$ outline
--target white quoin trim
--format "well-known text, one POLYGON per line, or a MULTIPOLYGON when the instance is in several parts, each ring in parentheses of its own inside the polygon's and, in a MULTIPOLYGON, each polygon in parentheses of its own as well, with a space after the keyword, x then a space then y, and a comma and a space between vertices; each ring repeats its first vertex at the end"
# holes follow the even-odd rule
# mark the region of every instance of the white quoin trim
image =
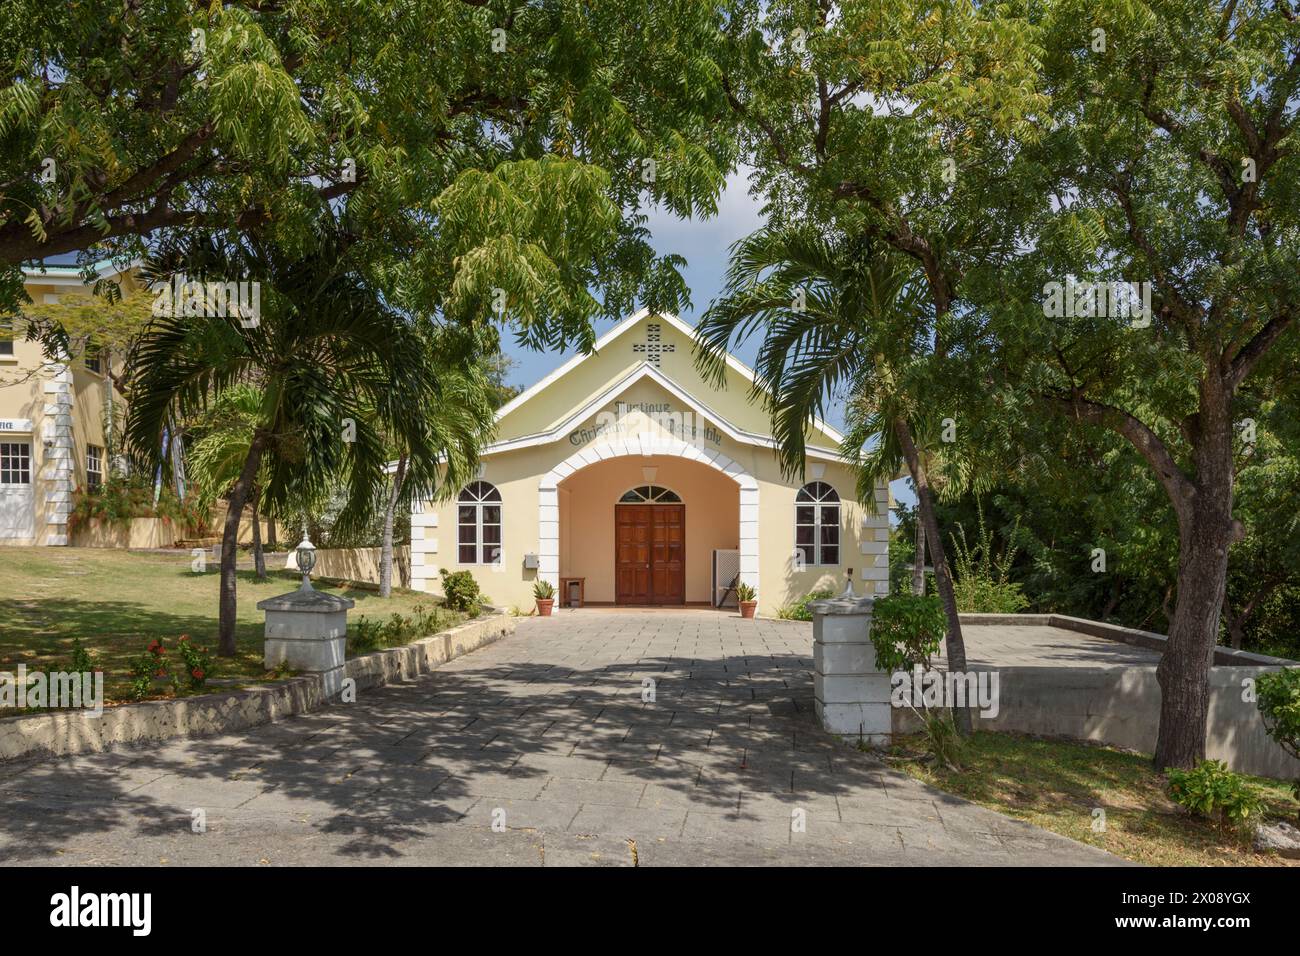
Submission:
POLYGON ((620 457, 649 455, 675 457, 704 464, 724 474, 739 485, 739 528, 740 580, 757 590, 759 585, 759 487, 757 481, 729 456, 658 433, 644 432, 591 444, 579 450, 551 469, 540 479, 538 511, 539 563, 538 578, 549 582, 559 591, 559 517, 558 484, 567 477, 596 462, 620 457))

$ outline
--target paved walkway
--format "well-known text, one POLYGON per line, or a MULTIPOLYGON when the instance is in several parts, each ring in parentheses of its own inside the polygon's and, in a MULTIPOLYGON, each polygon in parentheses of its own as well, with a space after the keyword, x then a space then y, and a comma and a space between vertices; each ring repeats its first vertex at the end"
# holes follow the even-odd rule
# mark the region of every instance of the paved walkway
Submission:
POLYGON ((807 864, 1100 864, 1120 862, 1107 854, 928 789, 821 731, 811 717, 811 625, 776 621, 747 622, 719 613, 610 614, 589 609, 551 619, 522 621, 517 635, 457 660, 421 680, 368 692, 358 701, 228 737, 172 742, 145 749, 0 766, 0 863, 330 865, 351 863, 564 865, 807 864), (206 832, 191 832, 201 815, 206 832))

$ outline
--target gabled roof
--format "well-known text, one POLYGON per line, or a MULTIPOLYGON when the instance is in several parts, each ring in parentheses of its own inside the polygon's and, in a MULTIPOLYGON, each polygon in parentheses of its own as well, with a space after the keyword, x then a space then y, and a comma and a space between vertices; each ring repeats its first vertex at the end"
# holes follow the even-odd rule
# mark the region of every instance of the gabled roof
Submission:
MULTIPOLYGON (((591 415, 595 410, 640 379, 650 377, 725 431, 735 440, 775 448, 775 441, 769 436, 760 435, 736 427, 647 362, 638 367, 633 373, 591 401, 575 414, 548 431, 494 443, 484 448, 481 453, 486 455, 553 441, 591 415)), ((650 315, 650 310, 643 308, 620 322, 597 340, 590 352, 576 355, 503 406, 496 414, 497 421, 528 402, 552 385, 598 354, 650 315)), ((670 313, 658 312, 655 317, 669 324, 692 341, 700 341, 696 329, 670 313)), ((725 355, 725 364, 753 386, 756 379, 753 369, 728 351, 725 355)), ((814 417, 811 424, 839 445, 844 436, 820 418, 814 417)), ((814 457, 838 457, 838 452, 810 445, 807 452, 814 457)))
MULTIPOLYGON (((716 425, 729 437, 738 442, 772 448, 776 447, 776 441, 770 436, 753 433, 735 425, 676 383, 660 370, 646 362, 642 364, 601 393, 594 396, 583 406, 552 428, 545 431, 492 443, 481 450, 482 456, 517 450, 558 440, 634 384, 644 379, 652 380, 690 408, 696 414, 716 425)), ((839 454, 836 450, 809 444, 805 450, 809 457, 839 460, 839 454)))

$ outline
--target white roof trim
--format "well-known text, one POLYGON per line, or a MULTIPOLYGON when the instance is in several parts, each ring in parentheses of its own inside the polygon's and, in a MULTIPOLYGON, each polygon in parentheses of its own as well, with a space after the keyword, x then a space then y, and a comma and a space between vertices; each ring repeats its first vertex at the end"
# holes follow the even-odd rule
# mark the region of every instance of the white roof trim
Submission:
MULTIPOLYGON (((70 286, 87 288, 90 284, 85 282, 82 276, 83 265, 48 265, 22 268, 25 282, 39 285, 70 286)), ((141 266, 144 262, 139 257, 131 260, 122 268, 115 267, 113 259, 106 259, 89 265, 99 278, 109 278, 125 274, 141 266)))
MULTIPOLYGON (((622 321, 598 339, 591 352, 578 354, 500 408, 495 415, 497 421, 531 399, 547 387, 596 354, 650 314, 649 309, 643 308, 622 321)), ((692 341, 700 341, 696 330, 675 315, 667 312, 658 312, 656 316, 664 320, 692 341)), ((751 368, 728 351, 725 355, 726 364, 751 383, 755 383, 755 373, 751 368)), ((814 416, 812 422, 815 427, 830 437, 837 444, 843 444, 843 435, 819 417, 814 416)), ((775 444, 769 440, 767 444, 771 447, 775 444)), ((721 424, 722 420, 712 416, 721 424)))
MULTIPOLYGON (((635 383, 645 378, 651 379, 673 395, 710 423, 716 425, 734 441, 767 448, 777 448, 777 442, 770 436, 753 433, 736 426, 700 401, 658 369, 647 363, 643 363, 608 389, 593 398, 553 428, 539 433, 491 443, 481 450, 480 456, 484 457, 558 441, 635 383)), ((837 461, 842 461, 839 451, 808 444, 806 451, 809 457, 837 461)))

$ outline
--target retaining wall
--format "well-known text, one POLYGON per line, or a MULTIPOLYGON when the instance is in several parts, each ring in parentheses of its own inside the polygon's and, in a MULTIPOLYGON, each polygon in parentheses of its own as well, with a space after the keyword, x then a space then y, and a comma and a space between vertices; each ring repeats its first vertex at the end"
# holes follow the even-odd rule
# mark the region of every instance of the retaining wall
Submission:
MULTIPOLYGON (((151 701, 106 708, 98 719, 81 711, 26 715, 0 719, 0 761, 40 752, 58 755, 103 751, 116 746, 178 737, 203 736, 241 730, 318 708, 326 702, 321 676, 309 675, 236 691, 163 701, 151 701)), ((346 660, 344 676, 355 680, 358 691, 419 676, 448 661, 513 633, 517 622, 509 615, 493 614, 400 647, 376 651, 346 660)))

